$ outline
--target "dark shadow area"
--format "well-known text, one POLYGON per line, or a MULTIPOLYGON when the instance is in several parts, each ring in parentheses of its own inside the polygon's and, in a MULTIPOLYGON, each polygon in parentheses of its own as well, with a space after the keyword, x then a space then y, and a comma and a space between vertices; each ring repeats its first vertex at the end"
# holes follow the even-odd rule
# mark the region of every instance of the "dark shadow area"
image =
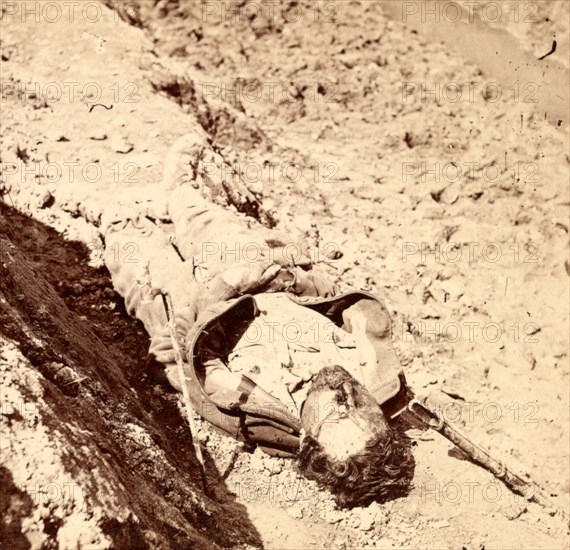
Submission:
POLYGON ((78 426, 88 435, 87 446, 95 451, 86 458, 70 455, 66 468, 71 472, 82 470, 93 476, 92 501, 98 502, 95 468, 104 462, 107 469, 103 474, 121 487, 116 501, 131 510, 137 521, 119 522, 111 516, 100 526, 112 539, 116 548, 145 548, 148 544, 147 531, 156 533, 158 546, 176 548, 233 547, 245 544, 261 547, 261 539, 243 507, 232 497, 208 452, 204 449, 208 484, 218 489, 214 500, 203 493, 199 465, 194 452, 190 431, 178 409, 178 396, 167 386, 157 365, 152 365, 147 356, 149 340, 141 324, 127 315, 121 297, 114 292, 107 269, 89 267, 89 251, 83 243, 66 241, 54 230, 0 202, 0 297, 0 333, 19 344, 20 350, 44 377, 44 398, 56 415, 48 413, 42 419, 49 428, 69 438, 70 448, 84 444, 70 426, 78 426), (151 441, 139 440, 133 435, 133 426, 141 428, 150 435, 151 441))
POLYGON ((0 466, 0 546, 4 548, 3 543, 9 543, 11 550, 27 550, 31 548, 31 544, 21 531, 22 523, 22 518, 31 513, 33 507, 32 500, 28 494, 15 485, 11 472, 3 466, 0 466))

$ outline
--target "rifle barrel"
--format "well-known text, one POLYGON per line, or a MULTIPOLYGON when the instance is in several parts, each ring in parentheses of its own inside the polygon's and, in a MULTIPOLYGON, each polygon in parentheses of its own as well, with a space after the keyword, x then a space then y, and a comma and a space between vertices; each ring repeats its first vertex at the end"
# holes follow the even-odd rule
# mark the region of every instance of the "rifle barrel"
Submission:
POLYGON ((437 431, 468 455, 472 461, 489 471, 506 485, 512 491, 523 496, 526 500, 535 502, 553 511, 555 515, 561 516, 567 523, 568 519, 567 514, 552 503, 546 495, 535 483, 525 480, 510 470, 502 463, 495 459, 486 451, 471 441, 464 435, 448 423, 424 403, 414 398, 408 405, 408 410, 425 424, 437 431))

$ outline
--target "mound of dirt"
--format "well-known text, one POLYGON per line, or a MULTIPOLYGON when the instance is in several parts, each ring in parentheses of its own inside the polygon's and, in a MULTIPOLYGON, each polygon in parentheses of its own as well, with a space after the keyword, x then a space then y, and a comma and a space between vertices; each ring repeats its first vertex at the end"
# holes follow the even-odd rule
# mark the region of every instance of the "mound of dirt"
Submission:
MULTIPOLYGON (((14 541, 15 547, 69 548, 73 547, 100 548, 208 548, 260 543, 242 505, 213 501, 205 495, 188 428, 182 420, 177 407, 177 397, 152 375, 145 355, 149 343, 144 330, 129 318, 115 295, 106 270, 88 267, 88 251, 83 244, 65 242, 56 232, 0 204, 0 296, 3 444, 2 483, 3 540, 14 541), (218 517, 224 517, 224 530, 215 526, 218 517)), ((214 469, 208 469, 214 485, 222 482, 214 469)))

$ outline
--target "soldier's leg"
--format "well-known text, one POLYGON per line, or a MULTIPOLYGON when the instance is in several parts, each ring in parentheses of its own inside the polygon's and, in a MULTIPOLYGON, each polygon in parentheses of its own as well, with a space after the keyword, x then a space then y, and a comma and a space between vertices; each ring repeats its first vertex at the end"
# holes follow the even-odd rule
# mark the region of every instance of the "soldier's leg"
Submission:
POLYGON ((288 257, 285 246, 267 228, 263 227, 254 219, 231 211, 228 206, 221 206, 204 198, 203 191, 209 196, 223 194, 232 201, 235 194, 248 199, 248 192, 233 179, 226 182, 221 157, 217 159, 204 137, 198 134, 186 134, 176 142, 167 156, 164 183, 164 188, 168 196, 168 210, 175 229, 177 248, 184 260, 192 265, 193 272, 197 280, 206 284, 213 294, 225 295, 225 286, 229 285, 229 292, 251 292, 263 287, 268 280, 277 291, 294 280, 293 275, 279 266, 291 267, 292 262, 309 268, 310 262, 297 243, 293 257, 288 257), (275 280, 277 272, 280 278, 275 280))
POLYGON ((126 212, 106 214, 104 229, 105 250, 104 261, 111 275, 114 287, 125 300, 127 312, 142 321, 149 335, 153 337, 164 328, 166 321, 164 307, 160 296, 152 297, 150 286, 144 286, 142 281, 147 265, 152 286, 166 290, 171 294, 176 310, 181 311, 190 303, 192 288, 187 266, 176 253, 167 236, 159 227, 145 217, 130 215, 126 212))
POLYGON ((184 185, 172 190, 169 202, 169 212, 175 228, 176 245, 181 254, 187 262, 193 262, 203 273, 204 280, 208 280, 237 265, 247 266, 257 262, 266 263, 271 260, 271 251, 264 237, 259 230, 250 228, 246 216, 242 217, 204 199, 199 192, 188 185, 184 185))
POLYGON ((180 186, 188 185, 194 188, 203 190, 210 202, 226 207, 230 204, 234 205, 238 210, 262 222, 273 222, 272 216, 264 210, 257 199, 246 186, 239 175, 209 143, 204 132, 198 131, 193 131, 182 136, 173 144, 165 158, 165 166, 163 182, 165 190, 168 192, 180 186))

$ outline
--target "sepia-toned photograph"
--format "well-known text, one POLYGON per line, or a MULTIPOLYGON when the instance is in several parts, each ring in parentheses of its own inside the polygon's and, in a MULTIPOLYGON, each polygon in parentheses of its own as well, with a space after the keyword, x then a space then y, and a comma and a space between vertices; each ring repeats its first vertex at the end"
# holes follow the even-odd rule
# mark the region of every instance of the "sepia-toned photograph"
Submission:
POLYGON ((570 550, 570 0, 0 0, 0 550, 570 550))

